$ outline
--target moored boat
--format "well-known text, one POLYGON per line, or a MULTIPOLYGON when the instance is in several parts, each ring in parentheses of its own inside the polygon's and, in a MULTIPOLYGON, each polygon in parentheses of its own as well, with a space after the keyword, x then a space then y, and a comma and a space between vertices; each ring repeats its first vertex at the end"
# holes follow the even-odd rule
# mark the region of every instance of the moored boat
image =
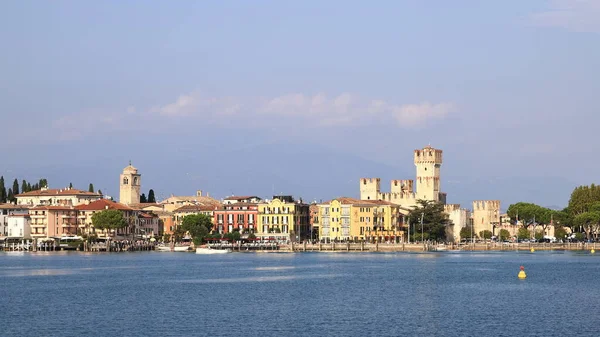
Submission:
POLYGON ((157 251, 168 252, 172 251, 177 252, 184 252, 189 250, 190 248, 190 246, 184 245, 176 245, 173 247, 172 247, 169 245, 157 245, 156 248, 157 251))
POLYGON ((207 247, 199 247, 197 248, 196 249, 196 254, 224 254, 232 252, 232 250, 230 249, 215 249, 207 247))

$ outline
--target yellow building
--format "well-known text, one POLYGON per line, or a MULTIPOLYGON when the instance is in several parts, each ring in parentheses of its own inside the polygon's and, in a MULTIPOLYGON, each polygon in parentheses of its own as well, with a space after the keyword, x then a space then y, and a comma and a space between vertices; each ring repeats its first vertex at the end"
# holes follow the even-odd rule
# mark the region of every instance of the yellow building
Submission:
POLYGON ((403 219, 403 215, 408 213, 408 210, 402 208, 398 205, 386 201, 366 200, 361 200, 345 197, 341 197, 319 205, 319 238, 323 241, 327 242, 336 241, 373 241, 384 242, 388 241, 399 242, 404 241, 403 219))
POLYGON ((274 196, 272 200, 267 202, 258 204, 258 231, 255 236, 262 238, 269 238, 277 240, 294 241, 300 241, 306 239, 310 236, 309 225, 309 205, 299 201, 295 201, 293 197, 289 196, 274 196))

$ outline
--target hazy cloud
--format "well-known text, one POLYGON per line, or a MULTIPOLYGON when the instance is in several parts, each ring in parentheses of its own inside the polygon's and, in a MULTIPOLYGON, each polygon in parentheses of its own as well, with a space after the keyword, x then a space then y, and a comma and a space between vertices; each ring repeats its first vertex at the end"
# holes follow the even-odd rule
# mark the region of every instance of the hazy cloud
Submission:
POLYGON ((255 125, 272 126, 280 120, 300 122, 313 126, 352 125, 359 123, 382 123, 395 122, 400 127, 410 127, 422 124, 429 120, 444 118, 448 113, 453 112, 453 103, 440 103, 436 104, 428 103, 399 105, 379 100, 369 100, 350 93, 343 93, 336 96, 328 96, 322 93, 311 95, 300 93, 292 93, 270 98, 214 97, 207 97, 198 92, 179 96, 176 101, 150 110, 163 116, 174 117, 178 116, 203 117, 214 123, 220 124, 229 120, 226 118, 234 115, 248 121, 248 126, 255 125), (274 116, 269 119, 261 118, 261 123, 252 123, 252 121, 266 115, 274 116))
POLYGON ((549 3, 550 9, 543 12, 532 14, 531 19, 534 24, 542 26, 560 27, 577 32, 591 32, 600 33, 600 0, 554 0, 549 3))

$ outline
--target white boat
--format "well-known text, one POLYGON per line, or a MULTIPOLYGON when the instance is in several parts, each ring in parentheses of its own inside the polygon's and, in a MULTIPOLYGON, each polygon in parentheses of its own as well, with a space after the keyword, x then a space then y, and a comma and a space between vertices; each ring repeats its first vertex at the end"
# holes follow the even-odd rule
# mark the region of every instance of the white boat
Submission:
POLYGON ((446 245, 442 244, 439 245, 435 247, 435 251, 447 251, 447 249, 446 245))
POLYGON ((224 254, 232 252, 232 250, 230 249, 216 249, 205 247, 198 247, 200 248, 196 248, 196 254, 224 254))
POLYGON ((168 252, 172 251, 177 252, 184 252, 189 250, 190 246, 187 246, 175 245, 171 251, 171 245, 160 245, 156 246, 156 248, 157 251, 168 252))

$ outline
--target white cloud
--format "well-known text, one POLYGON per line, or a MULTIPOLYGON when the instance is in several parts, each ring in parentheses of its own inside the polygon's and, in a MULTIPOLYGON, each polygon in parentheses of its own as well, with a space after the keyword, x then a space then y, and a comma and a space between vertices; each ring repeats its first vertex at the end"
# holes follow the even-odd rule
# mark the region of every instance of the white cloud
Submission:
POLYGON ((270 98, 214 97, 206 97, 198 92, 179 96, 175 102, 151 110, 165 117, 190 117, 203 118, 204 122, 211 122, 215 124, 226 124, 231 116, 236 116, 236 121, 245 120, 247 126, 256 126, 271 127, 290 122, 299 123, 312 126, 324 126, 351 125, 359 123, 384 123, 395 122, 401 127, 411 127, 425 123, 430 120, 443 118, 453 110, 453 105, 449 103, 432 104, 427 102, 419 104, 398 105, 375 99, 367 100, 350 93, 343 93, 336 96, 328 96, 323 93, 308 95, 301 93, 292 93, 270 98))
POLYGON ((600 33, 600 0, 554 0, 550 2, 550 9, 543 12, 533 14, 530 18, 535 25, 554 27, 561 27, 576 32, 591 32, 600 33))
POLYGON ((439 119, 444 117, 455 109, 452 103, 447 103, 433 104, 426 102, 419 104, 411 104, 393 108, 394 117, 400 125, 414 126, 422 123, 425 121, 432 119, 439 119))

